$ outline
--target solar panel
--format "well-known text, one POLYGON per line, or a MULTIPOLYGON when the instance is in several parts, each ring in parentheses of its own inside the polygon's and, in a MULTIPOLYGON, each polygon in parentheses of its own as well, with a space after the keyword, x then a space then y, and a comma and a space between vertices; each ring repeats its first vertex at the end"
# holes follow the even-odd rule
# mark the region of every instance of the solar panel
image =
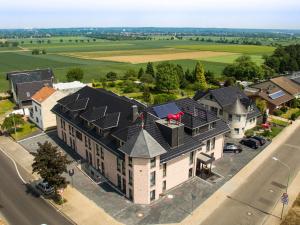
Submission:
POLYGON ((273 100, 274 100, 281 97, 285 95, 285 93, 281 90, 274 93, 270 94, 269 93, 269 97, 273 100))
POLYGON ((153 107, 153 109, 157 116, 162 119, 162 118, 166 118, 168 114, 175 114, 181 111, 177 106, 175 103, 167 103, 167 104, 156 106, 153 107))

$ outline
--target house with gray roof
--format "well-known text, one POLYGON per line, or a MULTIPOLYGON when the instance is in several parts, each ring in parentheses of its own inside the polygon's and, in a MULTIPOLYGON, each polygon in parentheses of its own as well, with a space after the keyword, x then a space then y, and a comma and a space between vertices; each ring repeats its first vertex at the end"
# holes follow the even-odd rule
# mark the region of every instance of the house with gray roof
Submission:
POLYGON ((228 123, 231 131, 229 134, 231 138, 242 138, 244 135, 246 130, 250 129, 256 126, 257 122, 257 118, 261 115, 260 112, 252 100, 248 97, 245 94, 241 89, 235 86, 231 86, 227 87, 224 87, 203 93, 197 92, 194 97, 194 100, 198 101, 204 107, 208 110, 212 111, 218 118, 221 118, 228 123))
POLYGON ((20 108, 25 107, 31 106, 32 102, 31 97, 44 86, 53 87, 53 83, 54 77, 53 71, 50 69, 38 69, 36 70, 11 72, 7 73, 6 79, 9 80, 10 85, 13 98, 15 102, 20 108))
POLYGON ((201 170, 223 155, 224 136, 230 130, 227 124, 193 99, 187 98, 148 107, 132 99, 120 96, 103 89, 95 89, 87 86, 74 93, 58 100, 52 111, 56 116, 57 124, 57 131, 59 138, 72 148, 83 160, 90 165, 91 173, 97 176, 104 176, 123 193, 129 199, 138 204, 149 204, 158 199, 167 191, 200 174, 201 170), (183 114, 179 121, 167 120, 168 115, 179 113, 183 114))

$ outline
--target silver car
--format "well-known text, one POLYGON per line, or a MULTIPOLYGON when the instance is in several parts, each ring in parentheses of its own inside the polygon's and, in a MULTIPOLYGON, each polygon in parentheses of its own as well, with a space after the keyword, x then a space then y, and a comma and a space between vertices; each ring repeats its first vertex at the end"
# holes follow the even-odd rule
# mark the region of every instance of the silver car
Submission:
POLYGON ((232 143, 226 143, 223 150, 225 152, 231 152, 238 153, 242 152, 242 148, 239 146, 232 143))

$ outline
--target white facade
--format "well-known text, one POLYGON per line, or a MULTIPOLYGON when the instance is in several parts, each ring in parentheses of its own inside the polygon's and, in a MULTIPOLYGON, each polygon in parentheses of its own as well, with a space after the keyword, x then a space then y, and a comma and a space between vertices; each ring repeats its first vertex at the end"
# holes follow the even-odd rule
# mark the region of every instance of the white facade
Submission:
POLYGON ((35 101, 37 100, 32 99, 32 106, 30 110, 30 120, 43 130, 46 130, 51 128, 56 127, 56 117, 51 111, 52 108, 56 105, 58 100, 66 96, 66 94, 62 92, 58 91, 56 91, 52 94, 48 97, 48 98, 41 102, 35 101))

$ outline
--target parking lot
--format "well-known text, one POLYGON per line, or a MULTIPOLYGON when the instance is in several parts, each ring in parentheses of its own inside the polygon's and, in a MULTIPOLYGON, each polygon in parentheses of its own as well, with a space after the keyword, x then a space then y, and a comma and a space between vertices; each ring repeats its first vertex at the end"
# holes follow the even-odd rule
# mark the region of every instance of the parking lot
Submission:
MULTIPOLYGON (((225 153, 222 158, 214 162, 212 172, 217 173, 221 177, 216 183, 210 183, 201 179, 196 177, 168 192, 166 196, 155 202, 151 205, 137 205, 132 203, 123 196, 112 186, 107 182, 105 178, 100 178, 98 183, 94 182, 79 169, 78 160, 81 158, 77 155, 56 136, 56 132, 52 132, 41 135, 20 142, 21 145, 29 151, 34 152, 38 147, 37 143, 42 142, 49 141, 56 146, 62 151, 66 152, 73 161, 68 169, 74 169, 73 184, 76 189, 93 201, 106 212, 119 221, 125 224, 151 224, 178 223, 191 214, 192 210, 197 207, 209 197, 220 187, 233 176, 252 159, 263 150, 262 146, 261 148, 254 150, 242 145, 243 152, 237 154, 231 153, 225 153), (192 194, 197 197, 192 200, 192 194)), ((237 141, 226 137, 226 142, 231 142, 236 143, 237 141)), ((72 180, 68 174, 65 175, 72 185, 72 180)))

